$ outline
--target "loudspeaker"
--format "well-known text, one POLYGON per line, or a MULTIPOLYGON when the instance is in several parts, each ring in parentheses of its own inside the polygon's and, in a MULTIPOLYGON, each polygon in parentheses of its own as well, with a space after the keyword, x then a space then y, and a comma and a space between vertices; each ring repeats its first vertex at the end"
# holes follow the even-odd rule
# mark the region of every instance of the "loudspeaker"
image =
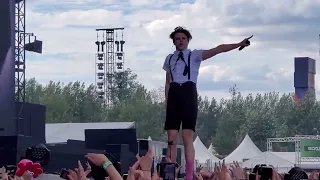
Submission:
POLYGON ((85 154, 90 153, 104 153, 106 152, 102 150, 88 149, 82 149, 75 146, 70 145, 66 144, 60 144, 56 145, 50 144, 45 145, 47 146, 51 153, 50 161, 47 165, 43 167, 44 170, 51 173, 59 173, 62 168, 71 169, 77 168, 78 166, 77 161, 79 160, 81 161, 83 165, 88 161, 86 157, 85 158, 85 154))
POLYGON ((87 159, 85 158, 85 154, 90 153, 96 153, 105 154, 113 163, 116 168, 120 174, 127 174, 129 169, 136 161, 135 154, 129 151, 129 145, 124 144, 118 145, 120 144, 114 145, 106 145, 104 150, 90 149, 81 148, 81 146, 85 147, 82 142, 73 140, 68 140, 69 144, 47 144, 47 148, 51 151, 51 156, 49 164, 45 166, 45 170, 49 172, 59 172, 62 168, 71 169, 77 167, 77 160, 79 160, 83 163, 87 162, 87 159))
POLYGON ((37 144, 41 143, 45 143, 45 130, 46 110, 46 106, 38 104, 28 103, 19 102, 15 102, 15 109, 16 117, 18 117, 20 112, 21 114, 22 112, 23 119, 20 119, 16 118, 18 122, 17 123, 17 133, 23 135, 28 136, 32 136, 32 137, 36 143, 37 144))
POLYGON ((36 40, 35 41, 27 44, 25 44, 24 49, 27 51, 29 51, 37 53, 42 54, 42 41, 36 40))
POLYGON ((108 144, 114 144, 112 145, 119 144, 128 144, 129 146, 129 151, 133 153, 133 154, 137 154, 138 153, 137 144, 137 140, 136 129, 86 129, 85 132, 85 140, 86 148, 93 149, 100 149, 104 150, 108 144))
POLYGON ((77 140, 68 139, 67 141, 67 145, 75 147, 82 149, 85 149, 85 141, 77 140))
POLYGON ((0 136, 0 165, 1 167, 5 165, 15 165, 22 159, 20 158, 25 156, 26 150, 27 148, 33 146, 31 145, 36 145, 32 142, 32 138, 27 136, 19 135, 15 135, 17 136, 0 136))

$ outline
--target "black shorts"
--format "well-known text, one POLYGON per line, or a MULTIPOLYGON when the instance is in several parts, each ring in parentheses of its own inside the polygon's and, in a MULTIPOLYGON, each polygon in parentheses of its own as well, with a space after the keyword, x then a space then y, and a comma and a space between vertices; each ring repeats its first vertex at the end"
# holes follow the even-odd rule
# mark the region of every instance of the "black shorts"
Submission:
POLYGON ((165 125, 165 130, 179 130, 182 122, 182 129, 187 129, 195 131, 196 122, 197 118, 198 110, 198 101, 196 84, 190 81, 182 84, 174 83, 175 82, 170 83, 167 102, 166 118, 165 125))

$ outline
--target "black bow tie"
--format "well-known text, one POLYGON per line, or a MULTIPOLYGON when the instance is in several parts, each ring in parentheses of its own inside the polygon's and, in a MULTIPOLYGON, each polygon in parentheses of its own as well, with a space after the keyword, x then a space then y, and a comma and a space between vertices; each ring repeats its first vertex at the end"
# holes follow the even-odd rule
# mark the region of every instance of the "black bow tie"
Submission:
POLYGON ((177 61, 178 60, 181 58, 184 62, 184 59, 183 52, 179 52, 178 57, 177 61))

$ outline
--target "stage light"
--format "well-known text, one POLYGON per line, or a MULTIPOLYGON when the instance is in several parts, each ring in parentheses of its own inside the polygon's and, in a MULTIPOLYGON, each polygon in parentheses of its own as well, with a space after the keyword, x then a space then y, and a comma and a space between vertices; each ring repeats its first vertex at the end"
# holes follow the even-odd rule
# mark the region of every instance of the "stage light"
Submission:
POLYGON ((99 53, 100 51, 100 43, 101 45, 100 41, 96 41, 95 44, 96 44, 98 49, 97 50, 99 53))
POLYGON ((102 63, 98 63, 97 65, 99 70, 103 70, 103 68, 104 64, 102 63))
POLYGON ((104 52, 104 47, 106 43, 107 42, 103 41, 101 43, 102 52, 104 52))
POLYGON ((44 166, 48 164, 50 159, 50 155, 51 155, 50 151, 44 144, 40 144, 36 146, 34 146, 27 148, 26 153, 26 159, 28 159, 32 161, 33 162, 37 162, 41 164, 41 166, 44 166))
POLYGON ((103 97, 104 99, 105 92, 98 92, 98 97, 102 99, 103 97))
POLYGON ((103 56, 104 58, 103 54, 104 55, 103 53, 99 53, 98 56, 98 60, 103 60, 103 56))
POLYGON ((126 42, 122 40, 120 41, 121 47, 121 52, 123 52, 123 46, 125 43, 126 42))
POLYGON ((103 82, 99 82, 97 83, 98 89, 102 89, 103 87, 103 82))
POLYGON ((120 69, 118 70, 122 69, 123 65, 123 63, 122 62, 118 62, 117 65, 117 69, 120 69))
POLYGON ((120 47, 119 46, 120 42, 119 41, 115 41, 117 51, 119 51, 120 47))
POLYGON ((104 75, 104 73, 99 73, 97 74, 98 78, 99 79, 101 79, 99 80, 103 79, 104 75))

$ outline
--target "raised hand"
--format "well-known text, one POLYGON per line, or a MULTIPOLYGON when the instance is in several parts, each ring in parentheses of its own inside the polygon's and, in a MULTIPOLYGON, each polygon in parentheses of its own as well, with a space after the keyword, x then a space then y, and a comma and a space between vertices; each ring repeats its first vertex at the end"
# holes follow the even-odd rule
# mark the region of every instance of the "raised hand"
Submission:
POLYGON ((153 155, 151 146, 150 145, 147 153, 144 157, 139 157, 138 155, 136 156, 137 160, 141 159, 140 164, 141 170, 145 172, 151 172, 152 165, 153 161, 153 155))
POLYGON ((225 163, 225 160, 223 160, 222 163, 222 165, 220 161, 219 160, 219 164, 217 168, 218 179, 221 180, 230 180, 232 179, 228 171, 228 169, 225 163))
POLYGON ((92 162, 94 165, 99 166, 103 166, 104 163, 110 160, 103 154, 89 153, 84 157, 87 157, 91 163, 92 162))
POLYGON ((144 157, 140 158, 134 163, 132 167, 129 168, 129 170, 127 180, 135 180, 135 175, 138 168, 140 164, 141 160, 141 159, 144 157))
POLYGON ((1 169, 1 180, 9 180, 7 172, 6 173, 6 168, 3 166, 1 169))
POLYGON ((239 162, 234 161, 232 165, 230 165, 230 167, 231 177, 236 179, 238 180, 242 180, 246 179, 245 171, 242 169, 238 163, 239 162))
POLYGON ((249 37, 244 39, 244 40, 239 43, 240 46, 239 51, 246 47, 250 45, 250 41, 249 41, 253 36, 253 35, 249 37))
POLYGON ((78 161, 78 168, 75 169, 75 171, 70 171, 69 169, 69 174, 68 176, 69 180, 87 180, 87 175, 92 171, 90 170, 85 171, 80 161, 78 161))

